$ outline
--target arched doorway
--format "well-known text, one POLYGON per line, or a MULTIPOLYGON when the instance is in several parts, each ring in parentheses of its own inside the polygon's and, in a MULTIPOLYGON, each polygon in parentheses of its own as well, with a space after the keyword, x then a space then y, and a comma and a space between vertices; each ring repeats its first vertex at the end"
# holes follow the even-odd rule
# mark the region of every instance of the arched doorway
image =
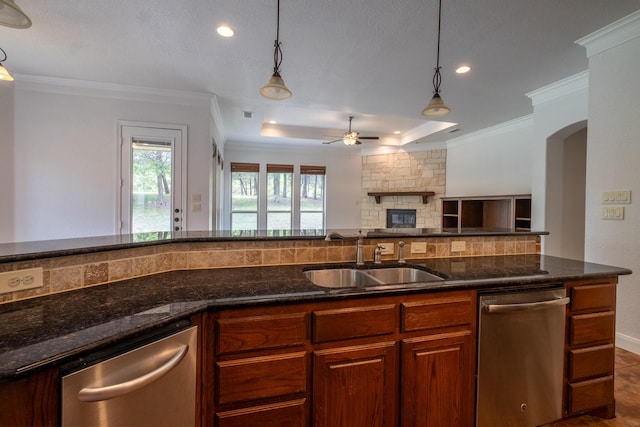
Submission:
POLYGON ((586 176, 587 124, 586 120, 565 127, 547 138, 546 181, 546 227, 550 234, 545 237, 545 254, 580 260, 584 260, 585 228, 585 198, 586 176))

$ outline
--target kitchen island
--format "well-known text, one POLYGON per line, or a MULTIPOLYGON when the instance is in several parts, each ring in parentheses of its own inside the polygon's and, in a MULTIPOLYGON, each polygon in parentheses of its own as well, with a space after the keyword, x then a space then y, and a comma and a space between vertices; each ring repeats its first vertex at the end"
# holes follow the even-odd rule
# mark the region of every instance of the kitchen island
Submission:
MULTIPOLYGON (((369 360, 373 351, 375 360, 385 360, 379 373, 390 384, 417 385, 408 380, 398 382, 395 372, 399 365, 409 363, 398 359, 401 347, 418 351, 438 336, 461 351, 457 367, 462 373, 456 396, 450 396, 452 404, 473 408, 477 293, 487 289, 532 288, 561 283, 568 289, 585 289, 591 294, 614 289, 617 276, 631 273, 626 269, 526 253, 525 254, 418 258, 414 255, 406 264, 437 274, 445 280, 431 283, 364 288, 325 288, 312 284, 302 272, 320 266, 316 263, 182 269, 154 273, 70 291, 0 304, 0 388, 15 397, 0 403, 0 425, 13 410, 15 423, 54 425, 60 423, 56 397, 59 393, 58 367, 103 348, 186 318, 200 327, 200 392, 202 410, 198 413, 202 425, 228 425, 268 413, 290 414, 306 426, 312 420, 320 426, 319 417, 338 416, 330 411, 321 412, 320 391, 335 392, 319 373, 330 367, 341 350, 355 351, 351 356, 369 360), (238 372, 251 372, 240 361, 268 362, 269 372, 279 369, 300 375, 293 388, 284 388, 273 378, 263 380, 276 382, 266 396, 232 382, 238 372), (267 327, 258 334, 277 338, 283 329, 269 332, 269 320, 286 330, 296 331, 294 341, 256 347, 248 339, 249 347, 224 347, 224 332, 239 336, 259 326, 267 327), (413 317, 416 326, 407 328, 407 313, 424 305, 431 308, 442 308, 440 320, 413 317), (343 314, 353 328, 336 337, 333 322, 343 314), (29 418, 31 401, 39 403, 41 418, 29 418), (312 414, 309 407, 312 400, 316 411, 312 414), (230 395, 221 390, 234 390, 230 395)), ((593 409, 610 412, 613 405, 612 394, 594 402, 573 404, 580 389, 571 386, 581 378, 568 378, 566 414, 593 409)), ((379 397, 386 402, 380 425, 394 425, 402 404, 398 399, 399 385, 379 397)), ((586 306, 568 310, 569 325, 577 316, 613 312, 614 307, 598 307, 586 306)), ((335 263, 322 262, 322 267, 354 267, 351 247, 340 241, 338 246, 352 258, 335 263)), ((316 238, 302 240, 312 249, 335 243, 316 238)), ((606 391, 613 383, 605 373, 594 389, 606 391)), ((466 425, 473 416, 472 409, 466 409, 454 425, 466 425)), ((475 235, 454 235, 473 248, 475 235)), ((405 234, 397 237, 413 243, 424 236, 405 234)), ((587 344, 568 344, 567 360, 571 350, 589 348, 587 344)), ((387 258, 380 267, 397 266, 396 260, 387 258)), ((613 343, 612 337, 595 339, 599 345, 604 340, 613 343)), ((598 316, 610 324, 614 318, 598 316)))

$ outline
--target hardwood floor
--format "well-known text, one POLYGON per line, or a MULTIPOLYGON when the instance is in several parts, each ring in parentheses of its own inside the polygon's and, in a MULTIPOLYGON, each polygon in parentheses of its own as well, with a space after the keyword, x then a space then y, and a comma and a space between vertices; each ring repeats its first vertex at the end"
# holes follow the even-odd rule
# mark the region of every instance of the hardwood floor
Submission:
POLYGON ((590 416, 581 416, 547 425, 546 427, 568 427, 581 426, 604 427, 640 427, 640 356, 622 349, 616 348, 615 371, 615 388, 616 410, 616 417, 609 420, 604 420, 590 416))

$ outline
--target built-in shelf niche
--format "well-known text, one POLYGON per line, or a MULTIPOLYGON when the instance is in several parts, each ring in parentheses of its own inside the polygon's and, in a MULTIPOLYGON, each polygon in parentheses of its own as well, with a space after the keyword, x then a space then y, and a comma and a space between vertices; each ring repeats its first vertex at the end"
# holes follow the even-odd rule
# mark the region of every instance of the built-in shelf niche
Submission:
POLYGON ((442 228, 501 228, 527 231, 531 231, 531 195, 506 195, 504 196, 469 197, 450 197, 442 198, 442 228))

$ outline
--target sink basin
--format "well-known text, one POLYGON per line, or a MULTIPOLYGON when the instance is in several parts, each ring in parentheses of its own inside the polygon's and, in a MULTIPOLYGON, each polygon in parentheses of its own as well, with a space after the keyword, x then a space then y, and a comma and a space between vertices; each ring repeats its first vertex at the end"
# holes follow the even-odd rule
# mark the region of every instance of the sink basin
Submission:
POLYGON ((309 270, 304 272, 307 278, 313 283, 319 286, 331 288, 358 287, 363 287, 380 285, 381 282, 366 274, 362 270, 350 269, 320 269, 316 270, 309 270))
POLYGON ((366 270, 366 274, 379 280, 385 284, 400 283, 425 282, 441 281, 445 280, 440 277, 419 269, 407 267, 400 267, 398 268, 385 268, 366 270))
POLYGON ((324 269, 308 270, 304 272, 307 278, 313 283, 319 286, 330 288, 363 287, 373 287, 392 284, 419 283, 440 281, 445 280, 440 277, 419 269, 407 267, 399 267, 395 268, 384 268, 364 270, 350 269, 346 268, 340 269, 324 269))

